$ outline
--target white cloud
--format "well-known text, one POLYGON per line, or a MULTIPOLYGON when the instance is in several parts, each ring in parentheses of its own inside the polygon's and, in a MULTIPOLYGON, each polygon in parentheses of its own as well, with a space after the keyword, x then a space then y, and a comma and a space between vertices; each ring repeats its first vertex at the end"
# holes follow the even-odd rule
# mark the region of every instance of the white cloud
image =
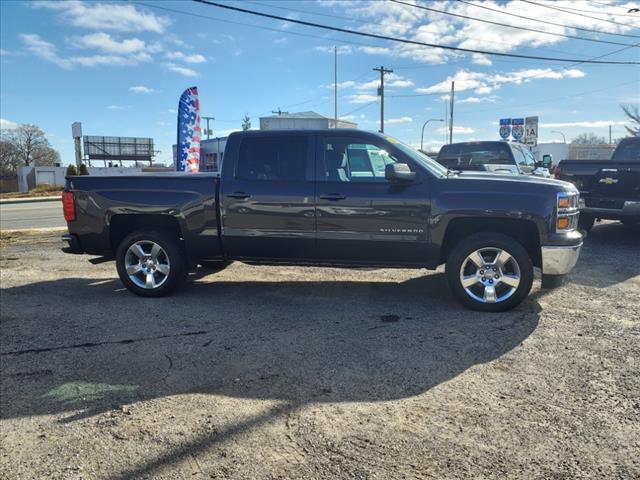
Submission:
POLYGON ((185 67, 174 63, 165 63, 164 66, 169 70, 184 76, 189 77, 196 77, 199 75, 198 72, 190 68, 185 67))
POLYGON ((121 41, 116 40, 108 34, 103 32, 99 32, 78 37, 73 37, 67 40, 75 47, 100 50, 107 53, 116 54, 128 54, 140 52, 146 50, 146 45, 144 41, 137 38, 126 39, 121 41))
POLYGON ((59 55, 57 47, 52 43, 46 41, 36 34, 21 34, 20 36, 27 50, 42 59, 53 63, 63 68, 70 68, 74 66, 86 66, 90 67, 101 66, 128 66, 150 61, 152 58, 148 53, 141 51, 125 55, 109 54, 99 54, 84 56, 77 56, 63 57, 59 55))
POLYGON ((464 70, 460 70, 453 75, 442 81, 428 87, 422 87, 415 90, 418 93, 430 94, 435 93, 446 93, 450 91, 451 87, 451 82, 455 80, 455 91, 460 92, 469 90, 473 90, 477 95, 485 95, 499 88, 504 84, 518 84, 527 83, 533 80, 542 79, 550 79, 579 78, 584 77, 585 73, 578 69, 569 69, 556 71, 549 68, 543 69, 523 69, 516 71, 504 73, 490 73, 464 70))
POLYGON ((174 52, 167 52, 165 56, 169 59, 174 60, 182 61, 188 63, 197 64, 206 62, 206 58, 200 54, 185 54, 179 50, 174 52))
POLYGON ((156 90, 152 88, 141 85, 137 85, 139 86, 131 86, 128 90, 134 93, 148 94, 156 92, 156 90))
MULTIPOLYGON (((456 134, 470 134, 475 132, 475 129, 471 127, 460 126, 456 126, 454 125, 453 129, 453 133, 456 134)), ((442 127, 437 130, 437 132, 442 134, 450 132, 448 131, 450 130, 446 127, 442 127)))
POLYGON ((586 121, 566 122, 546 123, 542 123, 538 126, 541 128, 568 128, 572 127, 591 128, 604 128, 610 125, 615 126, 622 125, 626 125, 628 122, 620 120, 596 120, 594 121, 586 121))
MULTIPOLYGON (((571 12, 552 11, 547 8, 514 0, 481 2, 483 6, 498 10, 493 12, 474 5, 451 1, 435 1, 421 2, 424 6, 452 13, 494 22, 493 24, 431 12, 408 5, 397 4, 376 0, 355 2, 320 2, 321 7, 339 10, 342 15, 361 21, 360 31, 405 38, 425 43, 448 45, 463 48, 510 52, 526 47, 538 48, 567 42, 568 38, 550 34, 576 35, 575 27, 598 29, 610 33, 627 33, 636 28, 637 18, 616 16, 612 10, 584 0, 579 3, 589 9, 598 11, 598 18, 587 18, 571 12), (511 13, 536 19, 553 17, 554 22, 566 25, 565 27, 541 23, 536 21, 510 17, 511 13), (511 28, 506 23, 531 29, 531 31, 511 28), (615 25, 602 20, 613 20, 627 25, 615 25)), ((393 58, 410 58, 421 63, 441 64, 457 58, 471 57, 472 62, 479 65, 491 65, 491 60, 484 55, 464 53, 429 47, 403 44, 390 47, 365 46, 358 49, 363 53, 374 55, 387 55, 393 58)))
POLYGON ((10 51, 4 49, 0 49, 0 56, 8 56, 12 54, 10 51))
POLYGON ((375 101, 379 98, 378 97, 377 95, 364 94, 354 94, 356 95, 351 95, 347 96, 349 103, 356 104, 362 104, 375 101))
MULTIPOLYGON (((338 46, 337 49, 338 54, 351 54, 353 50, 352 46, 348 45, 341 45, 343 46, 338 46)), ((317 46, 313 48, 315 49, 313 50, 324 53, 334 53, 334 47, 332 46, 317 46)))
POLYGON ((404 116, 402 117, 385 119, 385 124, 399 124, 410 123, 413 121, 412 117, 404 116))
POLYGON ((106 107, 109 110, 114 111, 118 111, 128 109, 132 107, 129 105, 110 105, 106 107))
POLYGON ((66 1, 41 1, 30 4, 36 8, 43 8, 59 12, 62 20, 69 25, 82 28, 97 30, 110 30, 128 32, 141 32, 146 31, 161 34, 172 23, 168 17, 141 10, 129 4, 84 2, 77 0, 68 0, 66 1))
POLYGON ((0 130, 12 130, 18 127, 18 123, 2 118, 0 118, 0 130))

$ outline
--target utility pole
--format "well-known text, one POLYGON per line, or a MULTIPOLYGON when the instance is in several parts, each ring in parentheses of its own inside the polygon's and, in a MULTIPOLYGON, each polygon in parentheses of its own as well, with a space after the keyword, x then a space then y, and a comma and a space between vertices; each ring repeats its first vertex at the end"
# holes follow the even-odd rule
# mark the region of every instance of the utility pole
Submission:
POLYGON ((453 132, 454 107, 454 99, 455 87, 455 83, 453 80, 451 83, 450 106, 450 110, 449 135, 449 144, 453 143, 452 142, 453 132))
POLYGON ((337 46, 334 46, 334 128, 338 128, 338 98, 337 67, 337 46))
POLYGON ((380 74, 380 86, 378 90, 378 94, 381 98, 380 109, 380 133, 384 133, 384 73, 393 73, 393 69, 386 69, 382 66, 378 68, 373 68, 374 71, 378 71, 380 74))
POLYGON ((282 114, 286 114, 290 113, 286 111, 281 111, 280 107, 279 106, 277 111, 273 110, 272 109, 272 113, 277 114, 279 116, 284 115, 282 114))
POLYGON ((206 120, 206 130, 207 140, 209 140, 212 132, 209 127, 209 122, 215 120, 215 118, 213 117, 202 116, 201 118, 205 120, 206 120))
POLYGON ((612 142, 612 126, 610 123, 609 128, 609 143, 611 146, 612 142))

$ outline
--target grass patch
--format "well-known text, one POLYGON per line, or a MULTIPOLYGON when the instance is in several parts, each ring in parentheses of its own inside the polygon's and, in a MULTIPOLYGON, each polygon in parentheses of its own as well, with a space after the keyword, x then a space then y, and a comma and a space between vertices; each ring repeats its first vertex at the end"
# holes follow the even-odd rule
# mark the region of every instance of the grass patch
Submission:
POLYGON ((42 184, 37 186, 33 189, 27 192, 10 192, 0 193, 0 198, 4 199, 34 197, 53 196, 61 193, 64 187, 60 186, 54 186, 47 184, 42 184))

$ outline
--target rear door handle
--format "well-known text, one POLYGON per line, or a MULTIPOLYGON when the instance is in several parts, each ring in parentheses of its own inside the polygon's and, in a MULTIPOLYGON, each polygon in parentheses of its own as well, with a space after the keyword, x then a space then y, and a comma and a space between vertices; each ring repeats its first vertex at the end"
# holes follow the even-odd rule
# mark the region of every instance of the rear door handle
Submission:
POLYGON ((329 193, 331 194, 321 195, 319 198, 324 200, 335 201, 346 199, 346 196, 338 193, 329 193))
POLYGON ((237 199, 245 199, 250 198, 251 195, 245 192, 234 192, 226 195, 227 197, 237 199))

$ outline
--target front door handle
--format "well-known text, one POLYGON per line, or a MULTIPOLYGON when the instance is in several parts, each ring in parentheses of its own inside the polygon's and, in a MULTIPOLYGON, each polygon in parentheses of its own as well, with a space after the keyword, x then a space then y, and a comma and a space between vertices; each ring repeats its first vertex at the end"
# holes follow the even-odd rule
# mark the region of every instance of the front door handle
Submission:
POLYGON ((346 196, 338 193, 329 193, 331 194, 322 195, 321 194, 319 198, 324 200, 335 201, 346 199, 346 196))
POLYGON ((251 195, 245 192, 234 192, 226 195, 227 197, 237 199, 245 199, 250 198, 251 195))

